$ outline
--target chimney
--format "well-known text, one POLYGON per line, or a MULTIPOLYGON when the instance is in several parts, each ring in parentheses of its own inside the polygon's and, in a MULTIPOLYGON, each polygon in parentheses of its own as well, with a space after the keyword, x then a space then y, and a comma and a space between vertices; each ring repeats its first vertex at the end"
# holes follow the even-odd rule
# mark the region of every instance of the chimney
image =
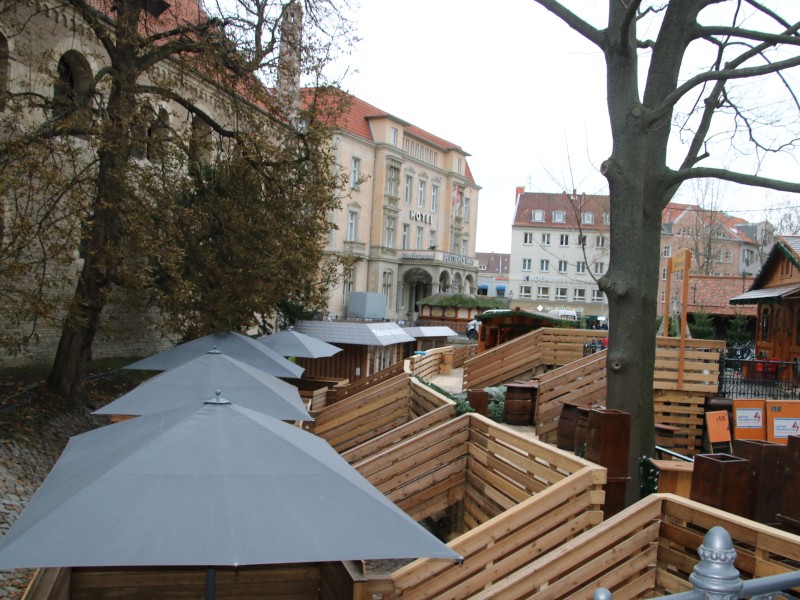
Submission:
POLYGON ((518 198, 521 194, 525 193, 525 187, 523 186, 517 186, 516 189, 516 197, 518 198))
POLYGON ((302 19, 303 15, 300 3, 295 0, 291 1, 284 5, 280 26, 280 39, 277 82, 278 95, 287 105, 290 117, 294 117, 299 110, 300 100, 300 81, 302 58, 302 40, 303 34, 302 19))

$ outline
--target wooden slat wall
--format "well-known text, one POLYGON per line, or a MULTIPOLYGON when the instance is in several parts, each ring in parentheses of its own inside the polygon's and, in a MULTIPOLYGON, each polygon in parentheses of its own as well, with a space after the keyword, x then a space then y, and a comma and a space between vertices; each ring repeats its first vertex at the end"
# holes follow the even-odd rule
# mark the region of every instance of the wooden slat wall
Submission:
POLYGON ((685 345, 683 368, 683 385, 678 385, 678 377, 680 354, 680 338, 658 337, 656 341, 656 359, 654 375, 654 390, 681 390, 708 396, 716 395, 718 389, 720 354, 725 348, 725 342, 720 340, 686 340, 685 345))
POLYGON ((409 364, 409 371, 414 375, 420 377, 425 380, 429 380, 434 376, 439 374, 440 368, 445 353, 452 354, 452 347, 428 350, 427 355, 414 355, 407 359, 409 364))
POLYGON ((462 367, 466 361, 475 356, 476 352, 476 346, 472 344, 468 345, 456 346, 454 350, 453 367, 458 368, 462 367))
POLYGON ((469 434, 469 454, 466 497, 464 504, 464 529, 471 529, 483 523, 553 485, 586 465, 574 455, 557 450, 543 443, 518 436, 509 436, 506 428, 484 418, 471 419, 469 434))
POLYGON ((564 401, 587 406, 597 403, 605 406, 606 396, 606 361, 607 351, 604 350, 580 359, 538 377, 539 385, 536 401, 536 433, 540 440, 554 444, 556 443, 558 422, 564 401))
POLYGON ((329 390, 327 402, 329 405, 337 403, 363 391, 379 383, 395 377, 403 373, 405 366, 403 360, 393 365, 368 377, 360 379, 347 385, 337 387, 329 390))
POLYGON ((603 494, 600 487, 605 480, 605 470, 594 465, 583 468, 543 491, 451 541, 449 545, 464 558, 464 563, 459 565, 439 560, 423 559, 415 561, 392 573, 396 592, 395 597, 405 599, 421 599, 456 600, 484 597, 484 589, 500 581, 579 534, 596 525, 603 519, 600 510, 603 494))
POLYGON ((348 344, 335 344, 343 350, 329 357, 311 359, 296 357, 297 364, 305 368, 304 377, 315 377, 345 379, 355 382, 369 373, 368 355, 370 350, 368 346, 348 344), (357 368, 362 375, 356 376, 357 368))
POLYGON ((707 531, 714 526, 721 525, 731 535, 737 555, 735 565, 743 579, 748 579, 795 571, 800 560, 800 536, 781 531, 672 494, 658 494, 663 498, 662 519, 658 557, 658 584, 668 593, 676 593, 690 589, 688 575, 698 561, 697 550, 707 531))
MULTIPOLYGON (((155 598, 167 600, 205 597, 206 568, 196 567, 173 567, 149 568, 73 568, 71 576, 71 600, 95 600, 129 598, 155 598)), ((290 597, 299 600, 319 600, 320 564, 294 564, 289 565, 251 566, 236 568, 217 568, 216 577, 217 598, 251 600, 290 597)))
POLYGON ((342 453, 343 458, 352 464, 357 463, 419 433, 427 430, 439 424, 455 418, 456 414, 455 403, 421 383, 413 379, 409 379, 409 392, 411 400, 410 408, 413 419, 408 422, 387 432, 342 453))
POLYGON ((463 499, 466 481, 469 427, 469 414, 438 425, 421 434, 402 441, 353 465, 367 480, 413 518, 418 521, 441 511, 463 499))
POLYGON ((312 432, 325 439, 335 449, 341 453, 345 451, 404 424, 413 418, 409 388, 409 375, 403 374, 378 384, 347 399, 327 407, 316 413, 312 413, 315 421, 304 426, 312 432))
POLYGON ((651 500, 643 505, 627 509, 533 561, 485 589, 482 597, 506 600, 572 598, 588 599, 597 587, 605 587, 611 590, 615 600, 628 600, 639 597, 654 589, 656 582, 655 568, 659 530, 660 500, 651 500))
POLYGON ((603 331, 565 328, 543 328, 543 363, 549 365, 564 365, 583 358, 584 344, 599 338, 607 337, 608 331, 603 331))
POLYGON ((523 373, 536 370, 542 363, 542 348, 543 330, 540 329, 514 339, 479 354, 464 363, 464 382, 463 389, 476 389, 499 384, 523 373))

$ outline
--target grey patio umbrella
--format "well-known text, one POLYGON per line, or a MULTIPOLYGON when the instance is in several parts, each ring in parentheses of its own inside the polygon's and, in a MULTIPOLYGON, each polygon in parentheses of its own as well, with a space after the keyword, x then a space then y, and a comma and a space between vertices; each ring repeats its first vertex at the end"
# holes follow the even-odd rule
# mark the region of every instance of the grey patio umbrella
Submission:
POLYGON ((222 333, 216 333, 207 335, 179 345, 126 366, 125 369, 164 371, 174 368, 215 348, 230 356, 277 377, 299 378, 305 370, 264 345, 253 339, 235 332, 222 333))
POLYGON ((0 569, 42 567, 191 565, 204 567, 422 557, 460 560, 459 556, 388 500, 320 438, 291 425, 233 404, 209 404, 153 414, 103 427, 72 438, 42 486, 0 543, 0 569))
POLYGON ((259 337, 258 341, 283 356, 310 358, 322 358, 331 356, 341 351, 341 348, 318 339, 293 330, 284 330, 272 334, 259 337))
POLYGON ((296 420, 309 421, 313 420, 307 411, 296 387, 265 372, 224 354, 216 349, 147 380, 132 390, 99 409, 93 414, 144 415, 186 406, 199 406, 206 400, 214 398, 218 391, 230 402, 268 415, 281 420, 296 420))

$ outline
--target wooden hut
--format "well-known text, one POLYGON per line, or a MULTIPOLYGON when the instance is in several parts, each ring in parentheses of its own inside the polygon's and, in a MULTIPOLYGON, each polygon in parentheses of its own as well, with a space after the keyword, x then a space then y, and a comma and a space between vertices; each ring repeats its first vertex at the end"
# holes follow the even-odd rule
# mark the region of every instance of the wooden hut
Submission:
POLYGON ((756 356, 760 359, 788 362, 800 361, 800 236, 783 236, 775 244, 757 277, 748 291, 729 300, 732 305, 757 305, 756 346, 756 356))
POLYGON ((478 353, 485 351, 517 337, 524 335, 534 330, 544 327, 556 327, 561 326, 574 327, 576 323, 543 313, 523 310, 518 308, 507 310, 492 310, 476 317, 480 324, 478 340, 478 353))
POLYGON ((295 330, 340 347, 342 351, 330 357, 322 358, 297 358, 296 363, 305 368, 304 378, 324 378, 338 380, 348 379, 351 383, 388 368, 404 359, 403 351, 405 344, 415 342, 415 338, 410 336, 395 322, 316 321, 300 321, 295 326, 295 330))

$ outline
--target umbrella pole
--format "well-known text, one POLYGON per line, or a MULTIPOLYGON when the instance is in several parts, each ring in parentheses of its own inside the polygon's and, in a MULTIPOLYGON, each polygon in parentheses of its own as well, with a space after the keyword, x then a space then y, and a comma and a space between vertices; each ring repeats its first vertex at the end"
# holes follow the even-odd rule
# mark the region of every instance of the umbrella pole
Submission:
POLYGON ((214 567, 208 567, 206 574, 206 592, 205 596, 206 600, 215 600, 216 571, 214 567))

